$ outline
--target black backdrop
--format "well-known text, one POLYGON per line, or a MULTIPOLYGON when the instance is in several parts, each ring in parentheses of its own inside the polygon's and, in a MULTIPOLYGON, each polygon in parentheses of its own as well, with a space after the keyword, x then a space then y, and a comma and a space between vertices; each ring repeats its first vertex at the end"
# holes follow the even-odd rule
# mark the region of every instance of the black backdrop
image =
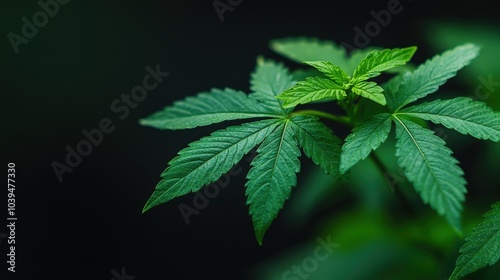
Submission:
MULTIPOLYGON (((245 203, 243 174, 232 177, 228 187, 186 225, 178 209, 180 203, 192 204, 193 196, 185 196, 141 215, 141 209, 151 193, 168 161, 189 142, 209 133, 219 126, 183 131, 161 131, 139 125, 138 120, 178 99, 215 87, 229 87, 247 91, 249 74, 253 70, 257 55, 281 59, 268 48, 269 39, 291 36, 307 36, 352 43, 356 26, 363 28, 372 18, 370 11, 386 8, 388 1, 345 1, 341 3, 313 1, 243 1, 220 19, 211 1, 69 1, 25 44, 20 44, 17 55, 8 39, 9 31, 21 35, 24 17, 30 19, 40 8, 36 1, 3 0, 0 5, 2 40, 1 44, 2 164, 7 175, 7 162, 16 163, 16 214, 18 218, 16 230, 16 276, 21 279, 118 279, 113 273, 132 275, 139 279, 250 279, 254 265, 304 238, 308 231, 290 233, 279 217, 266 235, 263 247, 257 244, 245 203), (101 143, 59 182, 51 165, 55 161, 64 163, 67 146, 74 147, 85 138, 81 131, 98 128, 100 120, 109 118, 116 129, 105 135, 101 143), (148 65, 171 74, 122 120, 110 107, 113 102, 142 82, 148 65)), ((372 38, 371 45, 391 47, 421 46, 414 59, 418 60, 431 56, 420 27, 425 21, 452 18, 465 21, 495 19, 496 11, 488 1, 435 1, 401 0, 402 12, 392 17, 390 24, 372 38)), ((7 241, 1 240, 2 275, 6 268, 7 241)), ((4 279, 15 279, 10 272, 4 279)), ((0 233, 8 231, 2 225, 0 233)))

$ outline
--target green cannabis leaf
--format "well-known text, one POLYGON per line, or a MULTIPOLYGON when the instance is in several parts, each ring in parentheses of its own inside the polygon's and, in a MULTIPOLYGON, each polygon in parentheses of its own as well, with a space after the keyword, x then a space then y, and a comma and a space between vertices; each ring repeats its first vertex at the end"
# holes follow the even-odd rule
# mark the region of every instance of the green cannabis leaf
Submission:
POLYGON ((304 104, 325 99, 332 99, 341 100, 347 97, 346 93, 342 85, 336 84, 335 81, 318 77, 309 77, 304 81, 300 81, 293 87, 285 91, 278 96, 279 99, 283 101, 284 107, 293 107, 299 104, 304 104))
POLYGON ((359 64, 355 70, 353 74, 353 81, 363 81, 377 76, 381 74, 381 72, 389 70, 397 66, 403 65, 411 59, 416 50, 416 47, 410 47, 401 49, 398 48, 394 49, 387 49, 380 51, 374 51, 369 53, 359 64))
POLYGON ((160 129, 169 129, 173 130, 194 128, 200 126, 204 126, 229 120, 265 117, 273 116, 273 114, 263 109, 259 103, 248 97, 245 93, 226 88, 225 90, 215 89, 209 92, 200 93, 195 97, 189 97, 182 101, 177 101, 171 106, 166 107, 165 109, 152 115, 145 119, 140 120, 140 124, 154 127, 160 129))
POLYGON ((241 160, 243 156, 267 137, 277 125, 277 120, 270 120, 264 120, 239 126, 234 126, 223 130, 217 131, 210 135, 192 143, 186 148, 180 151, 176 157, 168 163, 169 167, 161 174, 162 179, 158 184, 153 194, 144 207, 143 213, 153 207, 166 202, 176 197, 184 195, 190 192, 194 192, 200 189, 205 185, 216 181, 234 165, 241 160))
POLYGON ((378 76, 382 72, 404 64, 412 57, 416 50, 416 47, 389 49, 381 51, 372 51, 362 60, 354 71, 353 76, 349 77, 347 73, 338 66, 333 65, 330 61, 305 61, 305 63, 315 68, 326 76, 328 80, 320 77, 308 78, 304 81, 300 81, 293 87, 278 95, 278 98, 284 101, 284 107, 292 107, 300 104, 304 104, 325 99, 331 99, 342 100, 349 96, 350 91, 355 94, 371 100, 382 105, 386 105, 386 101, 385 97, 382 93, 384 89, 373 82, 365 82, 369 79, 378 76))
POLYGON ((258 62, 258 66, 255 71, 251 74, 251 88, 252 92, 249 96, 249 98, 260 102, 261 107, 271 114, 284 116, 290 113, 294 109, 292 108, 285 109, 282 105, 282 102, 276 98, 277 95, 293 85, 293 77, 290 75, 288 70, 281 64, 277 64, 273 62, 267 62, 260 56, 257 61, 258 62))
POLYGON ((229 127, 215 132, 192 143, 180 151, 176 157, 170 161, 153 193, 143 208, 143 212, 180 196, 200 190, 204 186, 217 180, 237 163, 252 149, 258 145, 257 155, 251 163, 252 167, 247 176, 246 193, 249 210, 254 226, 257 241, 261 244, 265 233, 282 208, 286 199, 290 196, 291 188, 296 185, 296 175, 300 170, 300 147, 317 164, 321 166, 326 173, 338 176, 338 170, 341 142, 330 130, 315 117, 299 113, 291 115, 292 108, 284 108, 281 101, 275 97, 293 84, 293 78, 287 69, 281 64, 259 58, 256 69, 251 75, 250 87, 252 91, 249 95, 231 89, 219 90, 199 94, 195 97, 189 97, 142 120, 141 124, 163 129, 185 129, 230 120, 256 118, 264 119, 229 127))
MULTIPOLYGON (((257 154, 246 177, 245 194, 257 241, 260 245, 266 233, 296 186, 301 164, 299 160, 302 152, 334 180, 340 180, 358 162, 365 159, 388 139, 393 125, 395 129, 395 152, 397 163, 424 203, 428 204, 457 231, 461 233, 461 215, 467 191, 463 171, 444 141, 428 128, 427 121, 482 140, 500 142, 500 113, 495 112, 484 103, 464 97, 432 100, 411 105, 433 93, 478 55, 480 49, 472 44, 464 44, 435 56, 413 69, 395 70, 408 64, 417 47, 384 49, 374 48, 356 51, 348 55, 345 49, 331 42, 304 37, 272 40, 270 46, 274 51, 308 68, 291 71, 282 64, 258 56, 256 67, 250 76, 250 93, 229 89, 214 89, 177 102, 141 120, 140 124, 160 129, 187 129, 235 120, 248 122, 222 129, 191 143, 170 161, 153 193, 143 208, 143 212, 173 199, 199 190, 204 186, 217 180, 237 163, 253 148, 257 147, 257 154), (334 103, 346 114, 339 114, 311 109, 295 110, 298 105, 309 106, 326 101, 334 103), (346 125, 352 129, 343 142, 320 118, 346 125), (393 74, 387 81, 380 83, 369 79, 380 76, 384 71, 393 74)), ((498 259, 498 251, 491 259, 481 243, 492 228, 490 220, 497 223, 500 206, 496 205, 494 214, 487 215, 487 225, 481 224, 476 234, 471 235, 463 249, 464 256, 459 259, 454 277, 462 276, 498 259)), ((489 239, 499 242, 497 234, 489 239)))
POLYGON ((436 56, 420 66, 415 70, 393 78, 384 85, 384 94, 387 100, 387 107, 392 113, 385 113, 376 115, 360 123, 347 138, 342 150, 340 170, 345 172, 360 160, 364 159, 386 139, 391 129, 391 120, 396 124, 396 153, 399 165, 403 170, 405 175, 420 195, 423 201, 428 204, 444 217, 457 232, 461 232, 461 214, 466 191, 466 182, 457 161, 452 155, 452 151, 445 147, 445 142, 434 134, 432 130, 425 128, 414 122, 419 119, 431 121, 464 134, 468 134, 476 138, 499 141, 500 115, 492 110, 483 103, 474 101, 468 98, 460 97, 449 100, 437 100, 405 108, 405 106, 434 92, 447 80, 456 75, 457 71, 469 63, 478 53, 478 48, 471 44, 465 44, 436 56))
POLYGON ((500 258, 500 201, 493 204, 488 212, 483 215, 484 219, 480 224, 473 228, 473 232, 465 238, 465 243, 460 250, 461 255, 457 259, 455 268, 449 279, 452 280, 457 280, 463 277, 487 266, 495 264, 500 258))
POLYGON ((335 65, 328 61, 304 61, 304 63, 311 66, 315 68, 320 72, 330 79, 336 84, 338 85, 342 85, 349 82, 349 77, 346 72, 339 67, 335 65))
POLYGON ((305 115, 297 115, 292 118, 291 124, 294 130, 299 145, 303 150, 307 157, 311 158, 315 164, 319 165, 323 169, 326 174, 332 175, 335 179, 340 178, 339 169, 340 162, 341 142, 326 125, 319 121, 317 117, 305 115))
POLYGON ((464 44, 447 51, 440 55, 438 55, 420 66, 415 70, 411 72, 407 72, 402 78, 397 78, 400 82, 399 85, 392 85, 392 89, 398 89, 386 92, 386 97, 388 100, 388 108, 392 111, 396 111, 408 104, 426 96, 434 92, 449 79, 455 76, 460 69, 469 64, 471 60, 477 56, 479 51, 478 47, 472 44, 464 44))
POLYGON ((296 178, 295 173, 300 172, 300 162, 298 159, 300 152, 289 120, 285 120, 266 139, 262 144, 257 151, 257 156, 251 163, 252 167, 247 176, 248 181, 246 185, 247 204, 250 206, 249 211, 252 216, 256 238, 261 245, 265 233, 283 205, 290 195, 292 187, 296 185, 296 178))
POLYGON ((444 216, 447 220, 457 231, 461 232, 461 221, 460 223, 461 212, 466 190, 465 186, 466 182, 462 177, 463 172, 458 165, 458 161, 451 156, 452 151, 445 147, 445 142, 439 137, 434 135, 433 131, 423 128, 419 125, 401 118, 395 117, 396 125, 396 155, 398 158, 398 164, 402 167, 407 178, 413 183, 414 187, 420 194, 424 202, 429 203, 440 215, 444 216))
POLYGON ((386 104, 386 100, 384 95, 383 94, 383 89, 374 82, 359 81, 355 83, 351 89, 352 92, 358 95, 374 101, 379 104, 384 105, 386 104))
POLYGON ((453 129, 463 134, 467 134, 479 139, 490 140, 497 142, 500 141, 500 117, 499 113, 495 112, 484 103, 463 97, 458 97, 450 100, 439 100, 428 102, 418 105, 400 110, 397 114, 401 116, 408 116, 415 117, 431 121, 437 124, 441 124, 448 128, 453 129))
POLYGON ((343 174, 346 172, 359 161, 368 157, 372 150, 376 150, 387 138, 390 132, 391 126, 391 121, 390 114, 385 113, 383 114, 375 115, 353 129, 352 133, 346 138, 345 143, 342 147, 340 170, 343 174))

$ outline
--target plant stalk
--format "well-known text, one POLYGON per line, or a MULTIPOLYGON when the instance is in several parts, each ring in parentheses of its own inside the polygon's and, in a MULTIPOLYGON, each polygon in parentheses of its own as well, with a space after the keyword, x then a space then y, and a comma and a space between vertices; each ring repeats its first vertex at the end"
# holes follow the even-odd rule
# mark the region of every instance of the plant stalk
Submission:
MULTIPOLYGON (((394 194, 405 210, 409 215, 414 217, 415 213, 410 203, 406 197, 401 190, 400 186, 395 182, 391 185, 388 182, 387 184, 389 188, 394 194)), ((385 178, 385 175, 388 169, 386 168, 384 164, 378 156, 373 151, 370 155, 370 156, 377 167, 384 176, 385 178)))
POLYGON ((339 116, 335 115, 325 112, 317 110, 298 110, 300 111, 293 112, 292 115, 309 115, 316 116, 322 118, 331 120, 348 126, 352 126, 350 121, 348 117, 346 116, 339 116))

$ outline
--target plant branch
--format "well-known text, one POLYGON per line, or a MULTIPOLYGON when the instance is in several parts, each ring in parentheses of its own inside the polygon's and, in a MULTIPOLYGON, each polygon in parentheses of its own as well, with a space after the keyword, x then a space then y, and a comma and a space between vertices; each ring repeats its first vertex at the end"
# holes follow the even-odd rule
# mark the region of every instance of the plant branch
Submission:
POLYGON ((299 111, 293 112, 292 115, 309 115, 316 116, 322 118, 331 120, 340 123, 344 124, 348 126, 352 126, 351 122, 347 116, 339 116, 335 115, 325 112, 317 110, 301 110, 299 111))
MULTIPOLYGON (((410 216, 415 216, 414 210, 413 209, 407 198, 405 197, 401 190, 400 186, 395 182, 392 185, 387 182, 387 184, 390 189, 395 195, 402 205, 402 206, 410 216)), ((384 164, 378 156, 373 152, 369 154, 371 158, 377 167, 384 176, 385 178, 385 175, 388 171, 384 164)))

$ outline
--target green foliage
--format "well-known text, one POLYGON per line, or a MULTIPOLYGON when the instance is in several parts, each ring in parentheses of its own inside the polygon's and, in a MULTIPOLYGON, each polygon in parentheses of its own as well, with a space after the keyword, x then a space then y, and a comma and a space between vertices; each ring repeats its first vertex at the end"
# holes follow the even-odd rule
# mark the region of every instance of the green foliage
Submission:
MULTIPOLYGON (((356 164, 370 156, 388 139, 393 125, 395 129, 395 154, 398 165, 421 199, 446 220, 460 234, 463 205, 467 191, 463 172, 446 143, 430 129, 427 121, 482 140, 500 141, 500 114, 495 112, 484 103, 463 97, 430 101, 423 99, 434 92, 479 54, 479 48, 472 44, 463 44, 435 56, 415 68, 404 68, 415 53, 416 47, 385 49, 375 48, 356 51, 348 55, 346 50, 330 41, 321 41, 313 38, 299 37, 272 40, 270 45, 273 50, 307 68, 290 71, 282 64, 259 57, 255 70, 250 74, 250 94, 230 89, 215 89, 177 102, 161 111, 141 120, 141 124, 161 129, 187 129, 232 120, 254 120, 217 131, 190 144, 170 161, 152 195, 144 207, 143 212, 178 197, 196 191, 215 181, 237 163, 254 147, 259 147, 247 176, 246 190, 247 202, 257 241, 261 245, 265 234, 284 206, 298 180, 297 175, 301 166, 299 159, 302 152, 335 181, 343 181, 346 175, 356 164), (317 102, 331 102, 345 113, 340 115, 308 108, 298 110, 296 106, 312 106, 317 102), (339 139, 328 125, 322 122, 320 118, 346 125, 353 130, 344 140, 339 139), (384 82, 369 80, 376 77, 387 78, 384 82), (409 105, 417 100, 424 101, 414 105, 409 105), (387 75, 379 77, 384 71, 387 75)), ((464 265, 458 271, 463 275, 481 267, 475 260, 464 265)), ((469 238, 468 243, 480 244, 484 235, 469 238)), ((480 251, 477 258, 489 264, 493 261, 480 251)), ((472 251, 464 249, 465 255, 472 251)))
POLYGON ((368 157, 372 150, 376 150, 379 146, 382 143, 386 140, 390 132, 391 124, 390 114, 386 113, 373 116, 353 129, 352 133, 345 139, 345 143, 342 147, 340 170, 343 174, 346 172, 359 161, 368 157))
POLYGON ((383 89, 374 82, 372 82, 360 81, 353 85, 354 86, 350 89, 353 93, 366 98, 374 101, 379 104, 384 105, 386 104, 386 100, 384 95, 381 93, 383 93, 383 89))
POLYGON ((341 140, 337 138, 329 128, 321 122, 317 117, 305 115, 297 115, 292 118, 291 124, 294 129, 299 145, 303 150, 307 157, 311 158, 315 164, 319 165, 326 174, 333 175, 334 179, 340 177, 339 171, 341 146, 341 140))
POLYGON ((349 76, 339 67, 335 65, 328 61, 304 61, 304 63, 311 66, 315 68, 322 73, 336 84, 338 85, 342 85, 349 82, 349 76))
POLYGON ((288 70, 282 65, 270 61, 266 61, 262 58, 258 57, 258 66, 255 71, 251 75, 251 81, 250 79, 252 93, 248 96, 252 99, 258 101, 261 107, 271 114, 277 114, 284 116, 292 111, 292 109, 284 109, 281 102, 275 98, 276 96, 291 86, 293 82, 293 79, 288 70))
POLYGON ((416 50, 416 47, 408 47, 410 48, 398 49, 387 49, 380 51, 374 51, 368 54, 359 64, 353 73, 353 77, 355 81, 363 81, 377 76, 381 74, 381 72, 389 70, 397 66, 403 65, 411 59, 416 50))
POLYGON ((143 212, 180 196, 200 190, 204 186, 216 181, 254 147, 259 146, 256 158, 252 161, 250 170, 247 176, 246 192, 249 211, 253 221, 257 241, 261 244, 265 233, 282 208, 286 199, 290 196, 291 188, 296 185, 296 174, 300 169, 300 163, 298 159, 300 155, 299 144, 308 157, 330 174, 338 175, 338 169, 341 143, 324 124, 315 117, 302 114, 291 114, 291 109, 284 108, 276 96, 292 85, 292 77, 284 66, 275 62, 258 59, 258 64, 251 76, 251 94, 247 95, 233 90, 215 91, 210 94, 203 93, 193 98, 188 98, 144 119, 140 123, 164 129, 190 128, 211 123, 246 118, 265 117, 266 119, 229 127, 215 132, 210 135, 192 143, 186 148, 180 151, 176 157, 170 161, 152 195, 143 208, 143 212))
POLYGON ((296 185, 296 178, 295 173, 299 172, 300 168, 300 162, 298 159, 300 153, 290 120, 284 120, 272 133, 268 135, 257 151, 258 155, 251 163, 252 167, 247 176, 248 181, 246 187, 247 202, 254 226, 255 234, 259 244, 262 244, 262 240, 265 233, 284 205, 285 200, 289 198, 291 191, 291 187, 296 185))
POLYGON ((396 111, 406 105, 430 94, 434 92, 449 79, 457 74, 457 71, 469 64, 471 60, 477 56, 479 48, 472 44, 467 44, 458 46, 451 50, 445 51, 442 55, 438 55, 420 66, 414 71, 405 74, 401 80, 395 91, 389 91, 386 95, 388 99, 388 108, 392 111, 396 111))
POLYGON ((359 63, 351 77, 338 66, 333 65, 330 61, 305 61, 305 63, 314 67, 330 79, 325 79, 318 77, 308 78, 304 81, 300 81, 293 87, 278 95, 278 98, 285 101, 284 106, 289 107, 329 98, 340 100, 345 99, 350 92, 355 94, 372 100, 382 105, 386 105, 386 101, 385 97, 382 93, 383 89, 374 82, 366 82, 366 80, 378 76, 382 72, 404 64, 411 58, 416 50, 416 46, 402 49, 388 49, 381 51, 376 50, 371 52, 363 59, 359 63))
POLYGON ((288 38, 271 40, 270 44, 270 48, 276 52, 296 62, 301 63, 305 61, 324 61, 332 63, 347 72, 351 64, 348 57, 345 49, 331 41, 322 41, 315 38, 299 37, 288 38))
POLYGON ((465 187, 465 181, 462 176, 463 172, 458 165, 458 161, 451 156, 452 151, 445 147, 445 142, 431 131, 412 122, 395 116, 396 126, 396 154, 398 158, 398 163, 404 170, 405 175, 413 184, 415 188, 420 194, 424 202, 429 203, 439 214, 444 216, 447 220, 456 230, 461 231, 461 223, 460 218, 464 199, 465 187))
POLYGON ((162 111, 156 113, 147 118, 140 121, 141 124, 154 127, 160 129, 168 129, 172 130, 181 129, 186 129, 232 120, 271 116, 259 103, 248 97, 245 93, 229 89, 219 90, 221 89, 214 89, 210 92, 202 93, 195 97, 189 97, 182 101, 175 102, 173 106, 168 106, 162 111))
POLYGON ((214 182, 225 173, 255 146, 262 142, 265 137, 271 133, 278 123, 278 120, 263 120, 257 122, 246 124, 239 126, 233 126, 223 130, 217 131, 210 135, 192 143, 186 148, 180 151, 177 156, 168 163, 169 167, 161 174, 162 179, 158 184, 153 194, 146 204, 143 211, 144 212, 155 206, 168 201, 176 197, 199 190, 205 185, 214 182))
POLYGON ((438 100, 421 104, 399 111, 397 115, 416 117, 431 121, 437 124, 441 124, 448 128, 453 129, 461 133, 470 135, 479 139, 490 140, 497 142, 500 141, 500 114, 495 112, 484 103, 463 97, 458 97, 450 100, 438 100))
POLYGON ((319 77, 309 77, 304 81, 300 81, 293 87, 280 94, 279 99, 283 101, 284 107, 293 107, 299 104, 304 104, 325 99, 330 99, 343 100, 347 95, 342 85, 337 84, 332 80, 326 79, 319 77))
POLYGON ((474 228, 472 233, 465 238, 465 244, 461 247, 460 252, 461 254, 457 260, 455 269, 449 279, 452 280, 456 280, 487 266, 495 264, 500 259, 500 202, 496 202, 487 213, 484 214, 484 220, 474 228))
POLYGON ((348 54, 345 48, 336 44, 332 41, 326 40, 320 40, 316 38, 308 37, 288 37, 290 38, 275 39, 270 42, 270 48, 277 53, 291 60, 301 64, 307 61, 322 61, 329 62, 340 68, 347 73, 353 73, 356 68, 362 59, 364 59, 370 52, 379 48, 374 47, 356 50, 348 54))

